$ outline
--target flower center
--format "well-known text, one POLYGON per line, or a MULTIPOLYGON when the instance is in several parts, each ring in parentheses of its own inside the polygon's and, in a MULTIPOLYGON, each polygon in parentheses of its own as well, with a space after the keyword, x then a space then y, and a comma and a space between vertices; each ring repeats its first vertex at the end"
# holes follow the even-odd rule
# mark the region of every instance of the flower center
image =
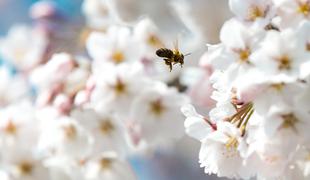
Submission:
POLYGON ((254 21, 258 18, 266 17, 265 16, 265 11, 261 8, 258 6, 253 6, 249 8, 248 19, 250 21, 254 21))
POLYGON ((239 55, 240 62, 242 63, 246 62, 247 64, 249 61, 249 57, 251 53, 250 49, 248 48, 244 48, 246 49, 237 49, 233 50, 239 55))
POLYGON ((237 149, 239 145, 239 143, 236 137, 230 137, 230 135, 228 140, 224 146, 222 152, 223 155, 227 158, 236 157, 234 156, 238 155, 238 151, 237 149))
POLYGON ((112 59, 114 62, 114 63, 118 64, 124 61, 125 57, 123 52, 119 50, 116 50, 112 55, 112 59))
POLYGON ((277 60, 279 64, 278 65, 278 69, 281 70, 290 70, 291 68, 291 60, 289 56, 285 55, 281 57, 276 59, 277 60))
POLYGON ((288 129, 286 128, 291 128, 295 130, 296 130, 296 122, 297 124, 299 120, 298 119, 293 113, 288 113, 290 114, 286 114, 281 116, 283 120, 283 122, 281 126, 283 128, 288 129))
POLYGON ((105 120, 101 122, 100 127, 100 131, 104 134, 109 134, 114 130, 114 126, 111 122, 110 120, 105 120))
POLYGON ((4 128, 5 133, 9 134, 10 135, 15 135, 17 132, 17 128, 15 124, 11 121, 10 120, 4 128))
POLYGON ((102 17, 108 16, 109 12, 109 10, 107 6, 105 5, 101 5, 100 4, 99 9, 100 16, 104 16, 102 17))
POLYGON ((151 112, 156 115, 159 116, 165 111, 165 107, 163 105, 161 100, 158 100, 151 102, 150 105, 151 112))
POLYGON ((25 175, 31 175, 33 171, 34 168, 32 163, 28 162, 24 161, 26 162, 22 162, 17 166, 19 167, 17 167, 20 173, 20 174, 25 175))
POLYGON ((306 45, 306 50, 309 51, 310 51, 310 43, 309 41, 306 45))
POLYGON ((310 152, 308 152, 305 158, 307 161, 310 161, 310 152))
POLYGON ((159 38, 155 35, 150 35, 147 40, 147 43, 152 46, 155 47, 159 47, 163 45, 163 44, 159 38))
POLYGON ((282 91, 285 85, 285 83, 283 82, 279 83, 277 83, 271 84, 271 87, 277 91, 282 91))
POLYGON ((72 125, 68 125, 64 127, 63 128, 66 138, 70 139, 74 139, 76 137, 77 133, 77 131, 74 125, 70 124, 72 125))
POLYGON ((120 96, 118 95, 124 94, 127 90, 126 84, 122 82, 120 78, 117 78, 116 84, 113 86, 112 86, 116 94, 116 95, 120 96))
POLYGON ((226 149, 230 151, 231 150, 236 150, 239 144, 237 138, 233 137, 230 137, 228 141, 227 141, 225 145, 226 149))
POLYGON ((103 170, 110 169, 113 161, 111 160, 113 159, 107 158, 102 158, 101 160, 100 158, 100 163, 99 161, 101 169, 103 170))
POLYGON ((301 3, 299 3, 298 12, 304 15, 304 16, 308 16, 310 12, 310 4, 307 0, 307 2, 301 3))

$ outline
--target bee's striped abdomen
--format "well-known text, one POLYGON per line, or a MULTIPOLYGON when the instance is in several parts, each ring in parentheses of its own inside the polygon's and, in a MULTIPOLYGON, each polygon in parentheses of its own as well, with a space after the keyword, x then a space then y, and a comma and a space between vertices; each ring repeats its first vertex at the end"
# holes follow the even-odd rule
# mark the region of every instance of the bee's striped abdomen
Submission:
POLYGON ((165 48, 161 48, 156 51, 156 55, 160 57, 171 58, 175 55, 174 54, 172 50, 165 48))

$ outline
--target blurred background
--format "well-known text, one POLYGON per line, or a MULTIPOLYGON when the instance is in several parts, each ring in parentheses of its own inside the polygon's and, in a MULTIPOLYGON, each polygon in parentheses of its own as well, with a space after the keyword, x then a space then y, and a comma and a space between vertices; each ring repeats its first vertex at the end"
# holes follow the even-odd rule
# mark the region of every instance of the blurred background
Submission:
MULTIPOLYGON (((0 0, 0 9, 2 16, 0 16, 0 34, 2 35, 6 34, 6 33, 11 26, 17 23, 31 23, 31 18, 29 15, 29 11, 31 6, 35 3, 40 2, 40 0, 0 0)), ((81 9, 82 0, 55 0, 51 1, 54 2, 61 11, 71 18, 77 19, 81 18, 81 12, 80 7, 81 9)))
MULTIPOLYGON (((224 21, 230 17, 229 11, 227 7, 227 0, 177 0, 173 1, 159 0, 116 0, 117 7, 123 20, 127 22, 131 22, 144 16, 150 16, 162 31, 172 34, 179 33, 189 34, 188 38, 192 37, 191 33, 195 32, 196 38, 200 41, 195 43, 195 47, 197 44, 214 43, 218 42, 218 35, 220 28, 224 21), (182 15, 184 14, 191 14, 191 18, 182 15), (170 7, 172 2, 174 4, 175 10, 170 7)), ((130 161, 138 175, 139 179, 144 180, 187 180, 191 179, 200 180, 208 180, 217 179, 216 177, 204 175, 203 169, 199 168, 198 157, 200 143, 186 136, 173 147, 166 147, 151 155, 146 154, 142 156, 138 156, 130 157, 130 161)), ((0 0, 0 35, 5 36, 11 26, 17 23, 28 24, 35 23, 31 16, 31 8, 33 4, 40 2, 39 0, 0 0)), ((55 0, 50 2, 54 3, 62 17, 65 17, 66 21, 78 25, 86 23, 81 11, 82 0, 55 0)), ((197 65, 201 53, 196 53, 193 57, 192 66, 197 65)))

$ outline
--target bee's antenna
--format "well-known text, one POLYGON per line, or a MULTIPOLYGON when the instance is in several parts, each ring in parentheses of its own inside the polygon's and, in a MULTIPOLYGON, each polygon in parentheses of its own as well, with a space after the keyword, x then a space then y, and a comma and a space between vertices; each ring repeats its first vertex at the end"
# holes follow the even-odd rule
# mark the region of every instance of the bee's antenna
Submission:
POLYGON ((192 54, 193 53, 188 53, 184 55, 184 57, 192 54))

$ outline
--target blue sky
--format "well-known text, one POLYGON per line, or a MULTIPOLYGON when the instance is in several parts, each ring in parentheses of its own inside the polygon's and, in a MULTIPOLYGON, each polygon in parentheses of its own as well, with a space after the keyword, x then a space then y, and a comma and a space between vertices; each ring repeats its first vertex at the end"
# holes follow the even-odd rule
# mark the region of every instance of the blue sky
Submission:
MULTIPOLYGON (((28 14, 29 7, 34 3, 43 0, 0 0, 4 2, 0 3, 0 11, 2 15, 0 17, 0 35, 1 35, 5 34, 11 25, 15 23, 29 23, 31 22, 29 17, 28 14)), ((49 0, 55 2, 59 7, 62 10, 68 15, 75 17, 80 12, 80 8, 81 0, 49 0)))

